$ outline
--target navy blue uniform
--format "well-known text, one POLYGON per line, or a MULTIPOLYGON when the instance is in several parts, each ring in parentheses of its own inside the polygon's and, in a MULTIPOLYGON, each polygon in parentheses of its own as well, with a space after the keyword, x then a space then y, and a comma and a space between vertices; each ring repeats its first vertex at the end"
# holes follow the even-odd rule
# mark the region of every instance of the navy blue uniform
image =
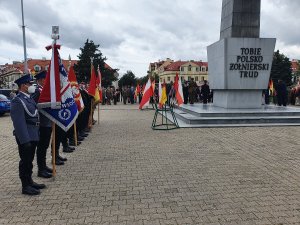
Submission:
POLYGON ((18 146, 20 158, 19 167, 19 174, 23 188, 29 185, 33 182, 31 177, 32 175, 32 170, 33 166, 32 161, 33 161, 36 147, 39 140, 39 117, 36 102, 29 96, 22 92, 18 92, 20 93, 12 100, 11 105, 11 118, 13 122, 14 129, 14 133, 18 146))

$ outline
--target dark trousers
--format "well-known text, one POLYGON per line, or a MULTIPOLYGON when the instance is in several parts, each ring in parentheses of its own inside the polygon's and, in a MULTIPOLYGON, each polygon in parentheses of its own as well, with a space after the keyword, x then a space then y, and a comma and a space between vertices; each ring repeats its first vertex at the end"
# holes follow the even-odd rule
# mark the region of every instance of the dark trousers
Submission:
POLYGON ((207 104, 208 102, 208 97, 210 96, 206 95, 203 95, 203 104, 207 104))
POLYGON ((21 180, 22 184, 22 187, 25 187, 31 184, 32 182, 32 175, 33 163, 35 152, 37 146, 37 142, 31 142, 31 146, 29 147, 25 146, 24 144, 20 144, 18 140, 16 139, 18 146, 19 154, 20 158, 19 167, 19 176, 21 180))
POLYGON ((37 146, 37 152, 36 150, 37 160, 38 170, 41 171, 45 170, 46 166, 46 156, 47 150, 49 146, 52 129, 51 127, 40 127, 40 139, 37 146))
POLYGON ((59 150, 61 142, 64 148, 68 146, 67 139, 67 134, 63 129, 56 125, 55 126, 55 153, 56 159, 59 155, 59 150))

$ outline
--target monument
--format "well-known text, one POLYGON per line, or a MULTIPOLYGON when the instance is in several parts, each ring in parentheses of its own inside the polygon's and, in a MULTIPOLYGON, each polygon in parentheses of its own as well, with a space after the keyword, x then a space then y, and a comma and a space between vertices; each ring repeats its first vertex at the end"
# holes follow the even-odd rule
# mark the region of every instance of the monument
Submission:
POLYGON ((275 38, 260 38, 260 16, 261 0, 223 0, 222 7, 222 16, 221 23, 220 40, 207 48, 208 53, 209 75, 210 88, 214 90, 214 100, 213 105, 219 107, 230 109, 250 109, 261 108, 262 102, 262 91, 267 88, 271 69, 273 56, 276 40, 275 38))
MULTIPOLYGON (((295 107, 284 107, 272 105, 262 105, 262 90, 267 89, 272 65, 273 56, 276 40, 273 38, 260 38, 260 16, 261 0, 223 0, 220 40, 208 47, 209 80, 211 89, 214 91, 213 104, 193 104, 195 105, 184 104, 174 110, 179 127, 224 127, 247 126, 300 126, 300 109, 295 107)), ((168 114, 168 118, 172 121, 172 116, 168 114)))

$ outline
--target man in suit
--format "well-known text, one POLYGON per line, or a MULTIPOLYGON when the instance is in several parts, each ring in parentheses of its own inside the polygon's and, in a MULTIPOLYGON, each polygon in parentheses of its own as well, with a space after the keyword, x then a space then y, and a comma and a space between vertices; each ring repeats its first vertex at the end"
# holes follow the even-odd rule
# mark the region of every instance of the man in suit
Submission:
MULTIPOLYGON (((51 121, 45 116, 41 113, 39 111, 40 124, 39 131, 40 129, 39 137, 39 141, 38 143, 36 152, 38 169, 38 176, 40 177, 47 178, 51 178, 52 176, 52 169, 46 166, 46 155, 48 147, 49 147, 51 134, 52 130, 51 125, 51 121)), ((46 76, 46 71, 43 71, 35 75, 37 86, 35 91, 36 92, 32 94, 32 97, 35 101, 37 103, 44 85, 44 83, 46 76)))
POLYGON ((22 194, 31 195, 36 195, 40 194, 40 189, 47 187, 43 184, 39 184, 35 183, 32 179, 32 175, 33 161, 37 144, 39 140, 39 117, 36 102, 29 95, 35 92, 35 87, 31 85, 31 76, 28 74, 23 76, 15 81, 19 88, 19 92, 17 96, 12 100, 11 105, 11 118, 13 123, 14 129, 14 134, 18 147, 20 159, 19 166, 19 176, 21 180, 22 184, 22 194))

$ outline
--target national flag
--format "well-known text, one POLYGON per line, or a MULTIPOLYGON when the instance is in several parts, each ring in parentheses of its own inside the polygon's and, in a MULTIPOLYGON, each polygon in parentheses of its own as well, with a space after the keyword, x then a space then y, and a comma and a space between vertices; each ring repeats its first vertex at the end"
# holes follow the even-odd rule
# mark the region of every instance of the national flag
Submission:
POLYGON ((84 109, 84 105, 81 94, 79 88, 79 87, 75 74, 73 67, 71 66, 68 74, 68 78, 71 85, 71 87, 74 99, 77 106, 79 112, 80 112, 84 109))
POLYGON ((98 67, 98 75, 96 80, 97 88, 98 86, 99 96, 99 101, 101 102, 103 101, 102 97, 103 99, 102 90, 102 75, 100 71, 99 66, 98 67))
POLYGON ((148 81, 145 87, 143 96, 141 102, 139 106, 139 109, 143 109, 142 108, 149 105, 150 97, 153 96, 153 90, 152 83, 150 77, 149 77, 148 81))
POLYGON ((48 51, 52 48, 52 56, 49 69, 46 76, 45 83, 43 87, 43 92, 41 92, 39 99, 39 107, 44 108, 48 107, 55 108, 60 108, 61 104, 61 91, 59 66, 58 61, 59 56, 58 49, 60 49, 60 45, 53 44, 53 45, 45 47, 48 51))
POLYGON ((91 77, 88 90, 88 94, 94 97, 94 103, 96 104, 100 102, 100 100, 99 91, 97 86, 96 79, 95 71, 93 65, 91 65, 91 77))
POLYGON ((78 110, 75 102, 73 96, 71 86, 68 80, 68 76, 58 52, 58 45, 51 45, 53 46, 46 49, 49 50, 52 48, 52 54, 51 65, 46 77, 45 85, 41 93, 42 98, 39 99, 38 107, 42 108, 40 112, 60 127, 65 131, 66 131, 73 125, 77 118, 78 114, 78 110), (62 107, 58 109, 52 109, 52 98, 61 99, 60 105, 62 107), (56 86, 57 82, 60 84, 59 89, 59 98, 58 97, 57 88, 59 87, 56 86), (49 99, 51 99, 51 105, 48 104, 49 99))
POLYGON ((176 73, 174 85, 174 87, 176 94, 176 98, 178 105, 178 106, 182 105, 184 101, 183 98, 184 100, 183 96, 182 83, 180 78, 179 77, 178 73, 176 73))
POLYGON ((159 81, 159 108, 162 108, 165 104, 167 101, 166 85, 165 83, 161 84, 159 81))

